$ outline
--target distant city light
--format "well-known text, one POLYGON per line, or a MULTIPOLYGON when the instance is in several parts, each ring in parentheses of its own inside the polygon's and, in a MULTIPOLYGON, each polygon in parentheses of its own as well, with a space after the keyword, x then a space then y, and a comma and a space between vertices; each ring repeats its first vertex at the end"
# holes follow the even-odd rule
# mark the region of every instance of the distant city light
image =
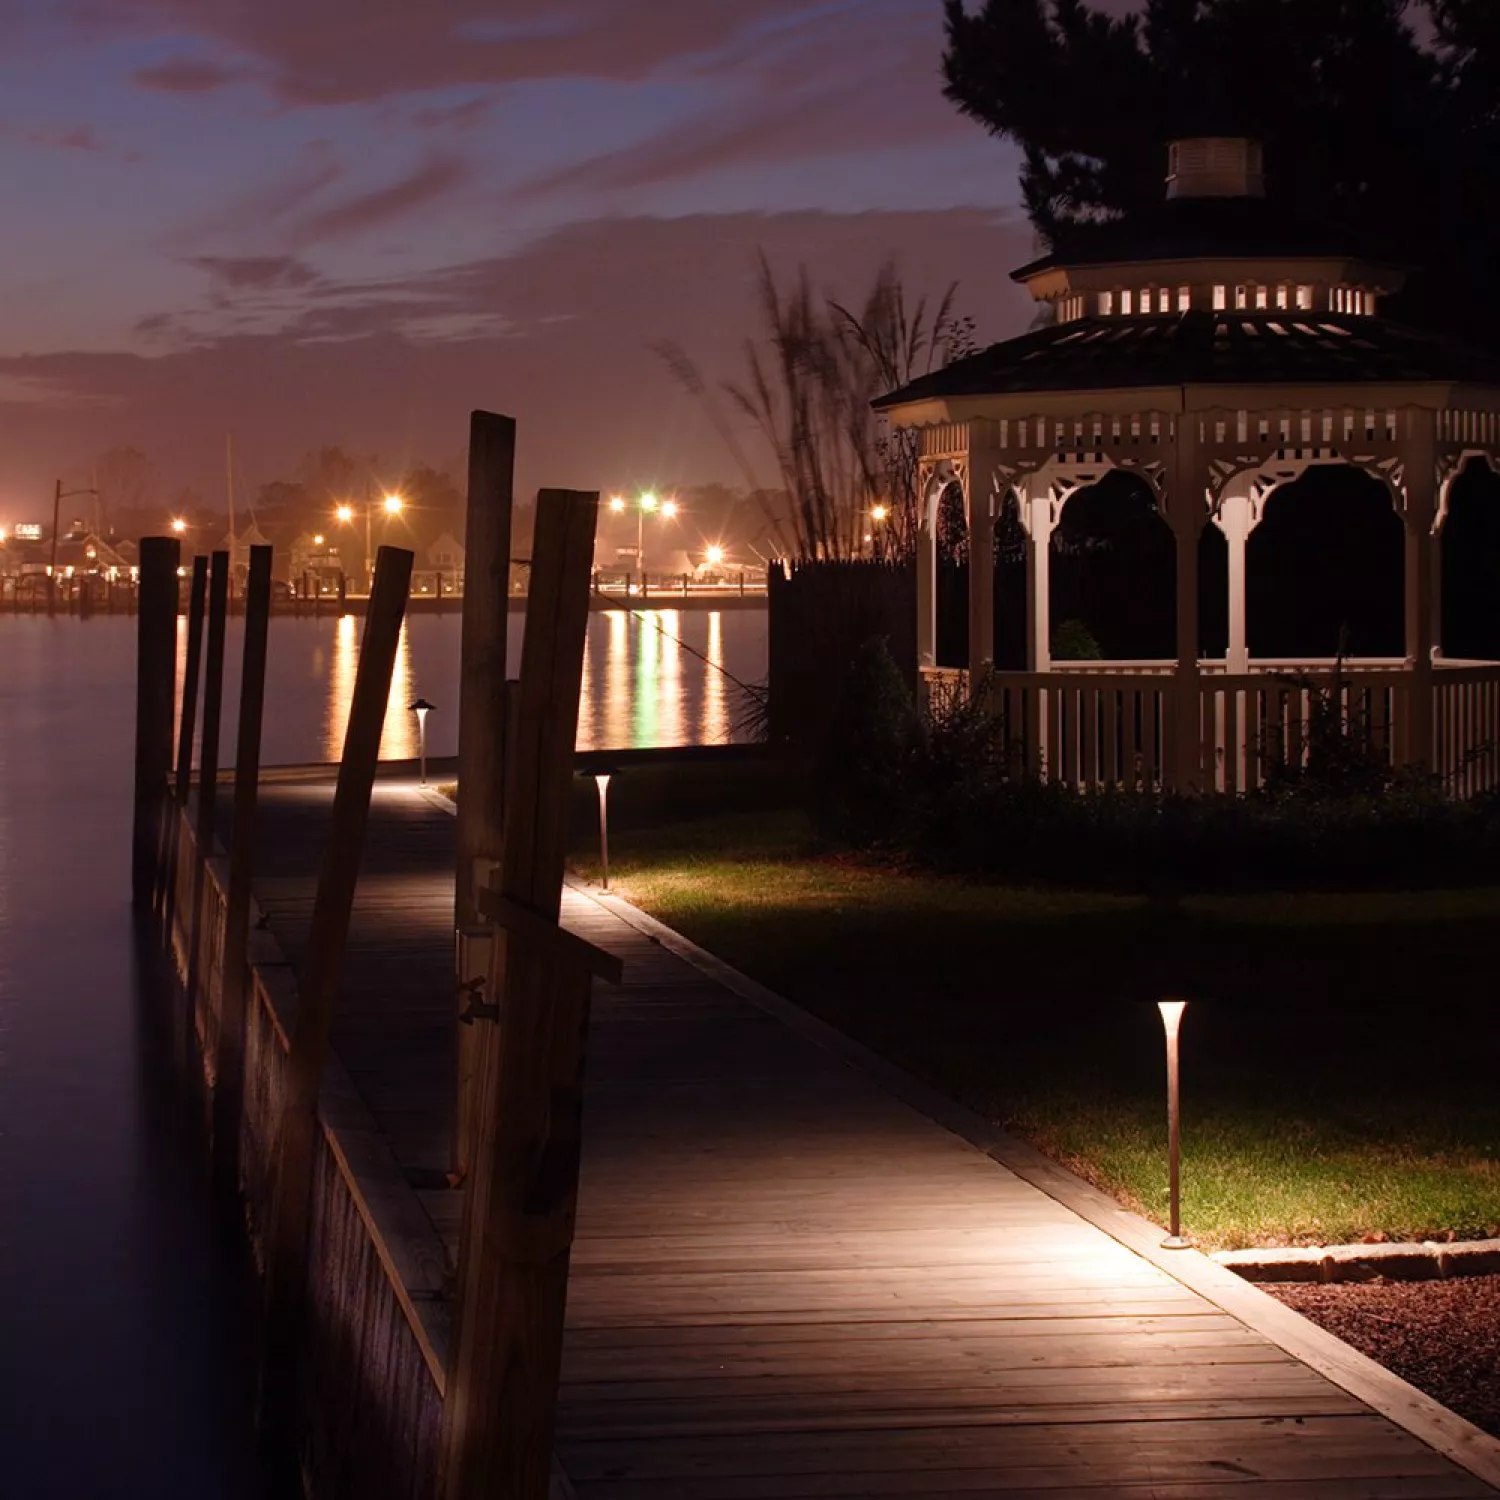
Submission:
POLYGON ((352 506, 348 504, 341 504, 337 507, 336 514, 336 519, 342 523, 351 523, 354 517, 354 510, 352 506))
POLYGON ((876 504, 871 511, 871 517, 874 522, 879 523, 886 520, 889 512, 887 507, 882 504, 876 504))
POLYGON ((320 547, 325 545, 325 538, 323 534, 318 534, 313 537, 314 545, 320 547))
POLYGON ((384 508, 387 514, 398 514, 402 511, 404 503, 401 496, 394 494, 388 494, 384 499, 384 508))
POLYGON ((182 516, 172 519, 171 528, 174 533, 180 535, 186 532, 188 528, 188 523, 182 516))
POLYGON ((717 545, 711 545, 706 550, 705 556, 707 563, 711 566, 717 566, 723 563, 725 556, 724 547, 717 545))
POLYGON ((18 540, 40 540, 42 536, 42 527, 40 523, 19 523, 14 526, 13 536, 18 540))
POLYGON ((6 527, 0 525, 0 544, 5 543, 8 539, 8 532, 6 527))
POLYGON ((676 502, 669 500, 664 503, 662 507, 662 513, 665 518, 670 519, 675 518, 678 513, 679 508, 676 502))
POLYGON ((617 514, 623 512, 626 508, 626 501, 623 496, 615 495, 609 499, 609 507, 610 511, 617 514))

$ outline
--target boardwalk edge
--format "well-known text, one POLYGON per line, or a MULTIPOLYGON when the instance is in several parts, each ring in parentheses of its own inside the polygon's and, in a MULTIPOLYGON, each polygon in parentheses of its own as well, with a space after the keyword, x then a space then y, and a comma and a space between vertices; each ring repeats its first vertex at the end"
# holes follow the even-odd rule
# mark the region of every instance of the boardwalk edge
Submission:
POLYGON ((566 886, 649 937, 723 987, 787 1025, 792 1031, 870 1078, 884 1090, 961 1139, 1274 1344, 1434 1450, 1500 1492, 1500 1441, 1199 1251, 1161 1248, 1162 1228, 1120 1206, 1115 1200, 1028 1144, 995 1127, 977 1113, 953 1101, 807 1011, 739 971, 615 893, 606 893, 571 874, 566 886))

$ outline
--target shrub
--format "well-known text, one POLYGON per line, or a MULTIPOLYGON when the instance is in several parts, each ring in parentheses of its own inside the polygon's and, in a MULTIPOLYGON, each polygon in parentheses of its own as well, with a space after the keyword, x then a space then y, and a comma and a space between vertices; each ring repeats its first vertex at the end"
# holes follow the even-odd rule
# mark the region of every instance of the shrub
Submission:
POLYGON ((883 637, 875 637, 862 644, 852 661, 819 756, 814 781, 814 819, 826 833, 861 846, 885 840, 900 817, 908 798, 907 784, 920 729, 912 693, 883 637))

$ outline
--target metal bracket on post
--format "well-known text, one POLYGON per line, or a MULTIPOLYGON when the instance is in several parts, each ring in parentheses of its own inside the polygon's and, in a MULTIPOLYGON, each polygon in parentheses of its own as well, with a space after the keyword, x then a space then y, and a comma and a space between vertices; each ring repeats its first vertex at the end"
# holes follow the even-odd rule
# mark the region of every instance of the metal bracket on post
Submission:
POLYGON ((492 980, 494 955, 494 927, 488 926, 455 930, 455 957, 456 989, 459 994, 468 996, 468 1002, 457 1018, 462 1024, 471 1025, 477 1020, 499 1021, 499 1003, 485 1001, 483 997, 492 980))

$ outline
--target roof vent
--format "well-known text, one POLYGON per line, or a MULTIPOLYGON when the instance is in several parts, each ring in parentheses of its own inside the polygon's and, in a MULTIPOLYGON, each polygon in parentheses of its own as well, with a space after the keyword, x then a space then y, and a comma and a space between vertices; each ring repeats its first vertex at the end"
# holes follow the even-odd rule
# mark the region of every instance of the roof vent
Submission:
POLYGON ((1169 149, 1168 199, 1206 198, 1265 197, 1263 149, 1260 141, 1242 137, 1197 137, 1172 142, 1169 149))

